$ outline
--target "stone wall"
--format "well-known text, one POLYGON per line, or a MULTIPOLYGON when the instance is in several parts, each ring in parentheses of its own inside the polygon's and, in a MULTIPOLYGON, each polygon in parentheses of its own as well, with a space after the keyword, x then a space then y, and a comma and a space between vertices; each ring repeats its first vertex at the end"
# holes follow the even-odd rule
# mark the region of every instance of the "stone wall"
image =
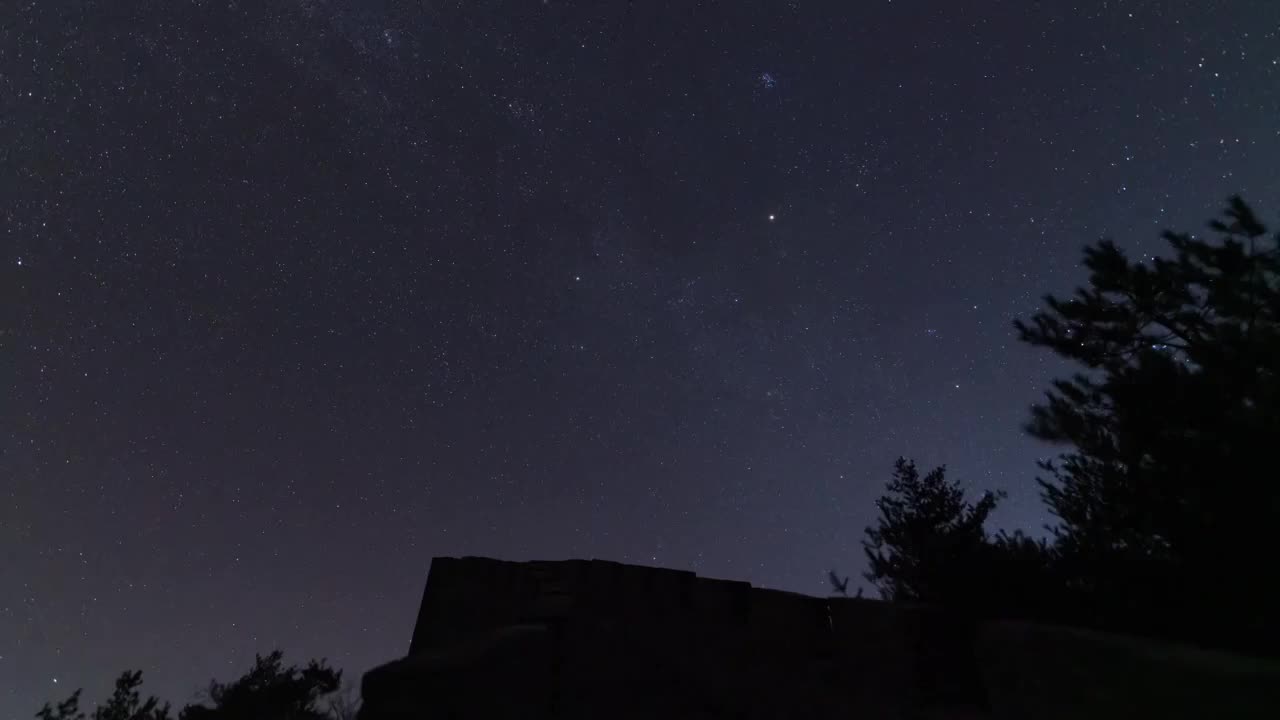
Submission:
POLYGON ((366 720, 399 717, 412 708, 470 707, 475 717, 500 717, 505 711, 475 684, 502 689, 502 697, 521 696, 521 717, 596 717, 607 706, 612 717, 631 712, 647 717, 794 717, 803 707, 814 713, 871 706, 904 712, 916 702, 910 691, 919 671, 906 634, 881 603, 867 600, 828 600, 753 587, 747 583, 701 578, 692 573, 594 560, 518 563, 468 557, 434 559, 407 658, 371 672, 365 679, 366 720))
MULTIPOLYGON (((408 656, 365 674, 362 720, 405 720, 430 717, 483 718, 764 718, 827 717, 894 718, 917 717, 1054 717, 1052 695, 1089 687, 1088 672, 1108 666, 1094 657, 1083 670, 1067 659, 1084 647, 1131 670, 1136 662, 1161 677, 1170 673, 1147 660, 1118 660, 1126 655, 1096 642, 1055 640, 1043 630, 1006 624, 981 627, 932 608, 896 606, 868 599, 824 599, 753 587, 746 583, 700 578, 692 573, 593 560, 519 563, 468 557, 433 560, 408 656), (1052 679, 1039 676, 1035 668, 1051 668, 1058 650, 1060 665, 1052 679), (1018 644, 1020 634, 1037 639, 1029 645, 1018 644)), ((1280 670, 1264 668, 1262 677, 1242 680, 1239 671, 1215 685, 1213 673, 1183 663, 1180 678, 1209 677, 1199 690, 1212 696, 1213 688, 1247 688, 1237 707, 1267 702, 1266 687, 1280 688, 1280 670)), ((1180 707, 1195 711, 1194 703, 1181 700, 1180 707)), ((1104 677, 1095 686, 1113 689, 1104 677)))

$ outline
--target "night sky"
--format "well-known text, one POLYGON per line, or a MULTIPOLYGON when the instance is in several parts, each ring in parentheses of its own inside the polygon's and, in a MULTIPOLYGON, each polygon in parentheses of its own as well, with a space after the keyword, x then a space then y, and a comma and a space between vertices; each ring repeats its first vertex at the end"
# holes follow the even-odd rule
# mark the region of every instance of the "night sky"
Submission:
POLYGON ((295 660, 324 655, 353 675, 405 653, 430 557, 471 553, 512 559, 593 557, 677 568, 821 595, 827 568, 864 569, 859 542, 895 457, 906 454, 973 487, 1009 490, 995 525, 1037 531, 1049 520, 1037 501, 1034 460, 1054 452, 1021 433, 1028 407, 1064 365, 1016 341, 1011 323, 1082 280, 1079 248, 1105 234, 1140 254, 1160 251, 1160 228, 1199 229, 1231 193, 1242 192, 1272 221, 1280 184, 1280 4, 1272 0, 732 2, 611 2, 312 0, 9 1, 0 16, 0 717, 28 719, 41 703, 82 686, 97 699, 120 669, 143 668, 149 690, 182 704, 211 677, 237 678, 257 652, 279 647, 295 660))

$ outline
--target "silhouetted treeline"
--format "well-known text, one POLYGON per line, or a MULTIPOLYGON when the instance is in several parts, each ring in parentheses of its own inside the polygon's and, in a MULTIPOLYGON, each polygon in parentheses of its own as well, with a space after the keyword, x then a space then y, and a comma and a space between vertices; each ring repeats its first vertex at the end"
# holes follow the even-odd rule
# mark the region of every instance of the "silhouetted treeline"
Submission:
POLYGON ((867 529, 868 577, 887 599, 939 603, 984 615, 1056 621, 1268 654, 1280 654, 1280 566, 1279 562, 1280 475, 1273 456, 1280 434, 1280 236, 1270 235, 1243 200, 1232 198, 1222 220, 1210 224, 1216 239, 1166 232, 1170 257, 1132 261, 1110 240, 1085 248, 1089 282, 1068 299, 1046 296, 1044 309, 1016 327, 1022 340, 1078 363, 1080 372, 1054 382, 1043 403, 1033 406, 1027 431, 1064 449, 1054 461, 1043 463, 1042 499, 1057 520, 1047 541, 1016 534, 988 535, 982 526, 997 500, 991 494, 970 505, 957 485, 946 483, 941 467, 921 479, 910 461, 898 460, 876 527, 867 529))
MULTIPOLYGON (((211 682, 205 694, 206 703, 188 704, 176 716, 177 720, 355 720, 356 702, 340 692, 342 672, 331 668, 323 661, 312 661, 305 667, 283 666, 281 653, 277 651, 265 656, 256 656, 253 668, 245 675, 232 683, 211 682)), ((153 697, 141 698, 142 671, 126 671, 116 680, 114 693, 87 716, 95 720, 172 720, 171 705, 153 697)), ((37 720, 85 720, 87 715, 80 707, 81 690, 55 705, 47 704, 36 713, 37 720)))

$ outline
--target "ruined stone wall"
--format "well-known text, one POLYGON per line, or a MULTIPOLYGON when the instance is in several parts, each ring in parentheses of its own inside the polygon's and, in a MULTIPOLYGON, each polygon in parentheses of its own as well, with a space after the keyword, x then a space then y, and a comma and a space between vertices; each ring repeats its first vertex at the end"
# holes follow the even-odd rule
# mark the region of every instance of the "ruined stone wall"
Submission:
POLYGON ((719 625, 727 632, 744 633, 753 641, 772 645, 811 644, 832 631, 827 601, 797 594, 753 588, 749 583, 700 578, 695 573, 594 560, 511 562, 475 557, 434 559, 430 570, 409 653, 451 642, 474 632, 515 624, 568 617, 644 619, 645 624, 659 624, 685 617, 719 625))
POLYGON ((746 583, 700 578, 691 573, 592 560, 516 563, 480 558, 438 558, 433 562, 408 656, 368 672, 363 679, 361 720, 416 720, 427 717, 484 718, 793 718, 797 717, 936 718, 1276 717, 1280 704, 1280 668, 1132 640, 1022 623, 968 623, 939 610, 856 599, 824 599, 752 587, 746 583))
MULTIPOLYGON (((918 623, 910 627, 884 603, 855 599, 830 600, 752 587, 749 583, 700 578, 693 573, 593 560, 518 563, 470 557, 436 559, 432 564, 408 659, 441 651, 458 656, 468 639, 516 626, 547 628, 547 633, 525 659, 550 676, 550 695, 539 700, 556 709, 549 716, 574 716, 573 707, 589 715, 589 708, 624 698, 634 707, 653 713, 681 707, 746 717, 792 717, 803 707, 814 713, 854 707, 905 707, 916 701, 915 679, 923 670, 911 645, 922 629, 918 623)), ((948 657, 951 673, 962 678, 958 657, 948 657)))

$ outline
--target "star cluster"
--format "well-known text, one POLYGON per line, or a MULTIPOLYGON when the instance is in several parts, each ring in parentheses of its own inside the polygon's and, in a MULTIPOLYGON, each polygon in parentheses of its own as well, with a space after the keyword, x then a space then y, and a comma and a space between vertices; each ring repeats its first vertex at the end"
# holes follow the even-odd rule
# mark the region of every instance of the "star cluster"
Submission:
POLYGON ((1047 521, 1036 499, 1034 460, 1053 452, 1021 434, 1027 408, 1062 366, 1017 342, 1010 323, 1081 280, 1079 247, 1108 234, 1138 253, 1158 253, 1160 228, 1199 228, 1229 193, 1242 192, 1264 210, 1280 188, 1270 161, 1280 155, 1280 5, 1262 0, 978 4, 920 0, 779 3, 270 0, 244 3, 143 0, 76 4, 22 2, 0 27, 0 215, 0 718, 21 718, 75 686, 99 698, 119 669, 142 667, 151 689, 181 704, 210 677, 233 678, 260 652, 280 647, 291 657, 326 656, 353 674, 404 653, 430 556, 607 557, 821 594, 827 568, 863 569, 858 543, 895 456, 910 455, 978 489, 1008 489, 998 524, 1035 531, 1047 521))

